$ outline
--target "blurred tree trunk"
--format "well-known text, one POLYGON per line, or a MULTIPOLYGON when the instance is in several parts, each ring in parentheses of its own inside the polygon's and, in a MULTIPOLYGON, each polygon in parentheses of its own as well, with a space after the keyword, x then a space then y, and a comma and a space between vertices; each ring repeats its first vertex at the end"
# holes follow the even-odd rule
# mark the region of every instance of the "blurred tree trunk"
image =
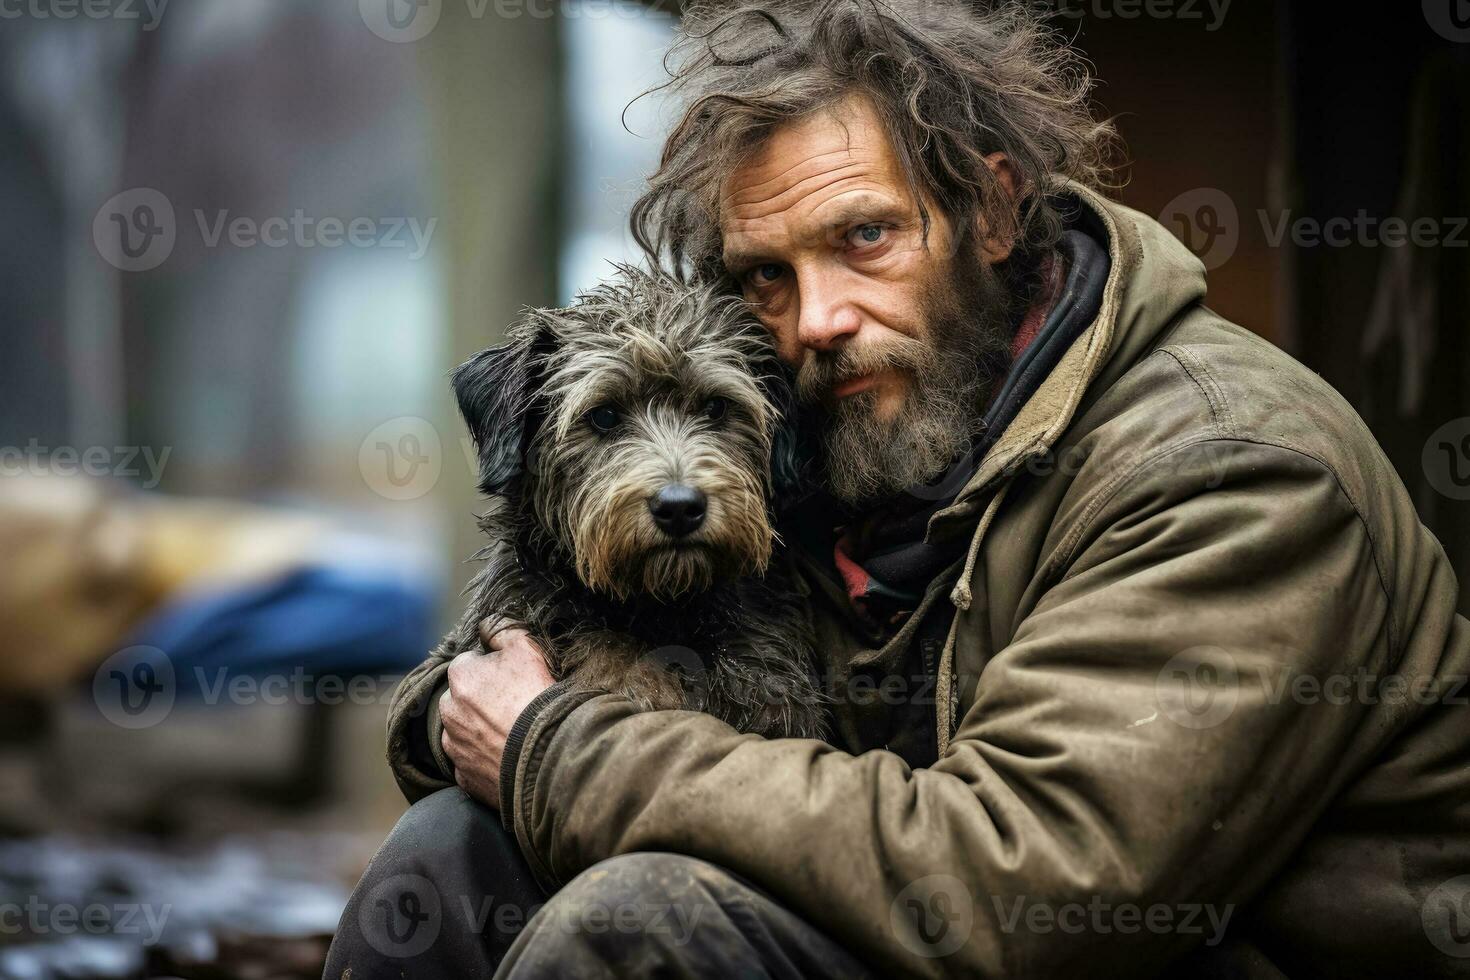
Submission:
POLYGON ((439 165, 437 214, 444 216, 439 230, 448 249, 445 289, 449 336, 442 418, 435 422, 444 437, 446 460, 442 498, 454 517, 452 544, 456 574, 448 599, 453 610, 460 609, 459 588, 474 569, 462 562, 484 544, 473 517, 481 508, 472 469, 461 464, 466 435, 446 385, 449 370, 472 353, 500 341, 520 308, 554 303, 561 220, 558 206, 563 114, 558 19, 554 17, 473 18, 465 4, 444 4, 441 23, 421 44, 435 145, 431 156, 439 165))

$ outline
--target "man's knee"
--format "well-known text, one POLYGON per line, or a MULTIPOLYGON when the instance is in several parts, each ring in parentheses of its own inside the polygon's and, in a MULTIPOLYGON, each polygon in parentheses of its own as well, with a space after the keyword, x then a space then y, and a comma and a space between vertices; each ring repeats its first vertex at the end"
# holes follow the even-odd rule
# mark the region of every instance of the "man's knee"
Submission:
POLYGON ((513 839, 501 826, 498 815, 453 787, 424 798, 404 813, 362 876, 342 916, 329 960, 328 976, 337 976, 351 966, 353 977, 400 976, 406 968, 411 975, 439 975, 444 964, 454 963, 491 969, 543 898, 513 839))
POLYGON ((502 828, 498 814, 470 798, 457 788, 448 788, 427 796, 405 811, 365 871, 354 895, 380 889, 385 882, 400 881, 408 888, 422 893, 414 904, 438 906, 459 904, 479 890, 508 895, 529 895, 539 903, 541 896, 524 864, 514 839, 502 828))
POLYGON ((720 906, 751 890, 729 871, 699 859, 667 852, 638 852, 605 859, 577 876, 555 896, 545 911, 559 914, 571 928, 584 924, 596 930, 605 921, 610 927, 603 932, 628 932, 656 936, 667 934, 676 941, 686 941, 703 911, 720 906))
POLYGON ((749 934, 775 904, 729 872, 707 862, 677 854, 650 852, 630 854, 608 859, 581 873, 546 903, 515 944, 504 963, 510 977, 637 976, 666 972, 682 975, 726 975, 754 968, 765 955, 753 946, 749 934))
POLYGON ((413 804, 404 812, 386 840, 408 851, 417 851, 423 848, 435 850, 446 841, 448 831, 461 831, 482 826, 488 822, 499 822, 497 814, 473 800, 456 786, 435 792, 413 804))

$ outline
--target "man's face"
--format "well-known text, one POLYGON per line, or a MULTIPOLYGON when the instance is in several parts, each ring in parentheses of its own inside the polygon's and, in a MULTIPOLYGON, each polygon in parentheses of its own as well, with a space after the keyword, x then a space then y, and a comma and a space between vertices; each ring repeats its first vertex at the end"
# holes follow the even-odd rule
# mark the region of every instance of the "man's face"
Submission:
POLYGON ((934 207, 926 246, 918 207, 870 103, 855 98, 781 128, 722 186, 721 225, 725 265, 775 339, 780 357, 798 370, 798 389, 804 403, 825 408, 825 449, 829 490, 851 503, 874 502, 937 475, 971 437, 1009 341, 1009 296, 989 265, 1003 256, 973 233, 956 242, 954 231, 934 207))

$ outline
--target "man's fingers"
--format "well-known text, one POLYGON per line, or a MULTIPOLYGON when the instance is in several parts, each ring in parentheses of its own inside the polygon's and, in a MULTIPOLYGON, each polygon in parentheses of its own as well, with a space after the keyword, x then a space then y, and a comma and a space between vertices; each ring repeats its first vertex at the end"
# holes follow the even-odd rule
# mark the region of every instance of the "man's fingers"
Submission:
POLYGON ((472 703, 462 698, 456 698, 453 691, 447 690, 439 697, 439 718, 445 739, 468 736, 472 729, 473 719, 469 713, 472 709, 472 703))
POLYGON ((466 682, 468 673, 472 667, 473 661, 482 656, 477 652, 467 651, 458 655, 451 661, 447 670, 448 692, 452 692, 458 689, 462 691, 466 682))

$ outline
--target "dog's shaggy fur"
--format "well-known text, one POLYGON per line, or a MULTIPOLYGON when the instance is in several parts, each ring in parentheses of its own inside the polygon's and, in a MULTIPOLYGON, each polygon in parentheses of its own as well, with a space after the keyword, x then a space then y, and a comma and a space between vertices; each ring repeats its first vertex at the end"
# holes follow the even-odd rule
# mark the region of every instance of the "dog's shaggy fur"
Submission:
POLYGON ((631 267, 620 267, 616 278, 583 294, 569 308, 530 310, 511 330, 508 343, 479 353, 456 370, 452 384, 479 453, 481 488, 492 500, 480 524, 492 542, 480 555, 487 564, 471 583, 471 607, 440 653, 476 648, 476 623, 492 615, 526 628, 547 653, 553 674, 589 688, 624 693, 645 707, 705 710, 741 730, 777 737, 820 737, 824 731, 824 704, 812 677, 812 630, 775 542, 769 500, 796 479, 789 382, 765 333, 735 297, 631 267), (653 516, 654 499, 671 485, 704 495, 703 520, 693 532, 670 534, 653 516))

